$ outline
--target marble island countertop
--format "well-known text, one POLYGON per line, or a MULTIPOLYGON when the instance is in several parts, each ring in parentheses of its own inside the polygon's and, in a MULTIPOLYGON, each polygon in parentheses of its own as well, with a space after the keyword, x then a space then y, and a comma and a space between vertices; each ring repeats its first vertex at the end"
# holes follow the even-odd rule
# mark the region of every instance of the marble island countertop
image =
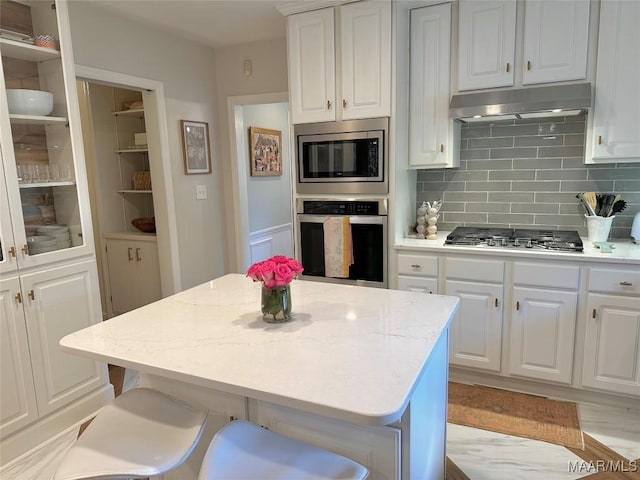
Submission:
POLYGON ((291 283, 293 320, 283 324, 266 324, 260 314, 260 285, 239 274, 229 274, 64 337, 60 343, 64 351, 173 379, 364 425, 387 425, 399 419, 407 405, 435 344, 455 314, 459 300, 454 297, 297 280, 291 283))
POLYGON ((454 245, 445 245, 444 242, 449 232, 437 232, 437 240, 431 240, 412 238, 404 238, 396 240, 393 247, 397 250, 423 250, 427 252, 433 252, 451 254, 457 253, 494 256, 545 259, 554 260, 563 260, 632 265, 640 265, 640 245, 634 243, 629 239, 612 239, 608 242, 613 245, 612 253, 603 253, 583 236, 584 252, 563 252, 546 250, 524 249, 526 248, 516 249, 493 247, 454 245))

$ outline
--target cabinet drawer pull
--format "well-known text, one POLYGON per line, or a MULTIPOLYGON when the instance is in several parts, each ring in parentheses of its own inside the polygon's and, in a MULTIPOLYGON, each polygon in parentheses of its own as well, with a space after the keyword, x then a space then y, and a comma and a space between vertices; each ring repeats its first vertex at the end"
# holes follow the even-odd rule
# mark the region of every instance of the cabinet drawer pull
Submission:
POLYGON ((138 262, 142 260, 140 254, 140 248, 136 248, 136 261, 138 261, 138 262))
POLYGON ((330 110, 332 105, 332 104, 330 100, 327 100, 327 109, 330 110))
POLYGON ((495 299, 495 303, 494 301, 495 307, 498 307, 499 303, 498 299, 496 297, 495 299))
POLYGON ((346 109, 347 107, 347 100, 345 99, 343 99, 342 103, 343 109, 346 109))
POLYGON ((516 301, 516 309, 518 312, 520 308, 520 304, 519 301, 516 301))
POLYGON ((131 261, 133 260, 132 253, 132 249, 130 246, 128 249, 128 260, 131 261))
POLYGON ((595 319, 596 317, 596 310, 594 307, 592 314, 592 318, 595 319))
POLYGON ((22 249, 21 249, 23 253, 23 254, 28 255, 29 255, 29 249, 27 244, 23 245, 22 249))
POLYGON ((14 298, 16 299, 18 303, 22 303, 22 296, 20 292, 18 292, 15 296, 14 298))
POLYGON ((527 61, 527 70, 529 70, 530 71, 532 67, 531 62, 532 61, 527 61))
POLYGON ((506 64, 506 72, 509 73, 510 71, 510 64, 508 61, 506 64))
POLYGON ((8 252, 10 256, 15 258, 16 256, 16 250, 14 246, 11 246, 8 250, 8 252))
POLYGON ((35 295, 33 290, 30 290, 28 294, 28 295, 31 300, 35 300, 35 295))
POLYGON ((632 282, 626 281, 621 281, 620 284, 622 286, 632 286, 633 284, 632 282))
POLYGON ((598 145, 602 145, 603 139, 602 141, 602 137, 600 134, 598 137, 598 145))
POLYGON ((444 144, 441 144, 440 147, 440 151, 441 153, 444 152, 444 144))
POLYGON ((418 269, 421 268, 421 265, 417 264, 413 264, 410 266, 414 269, 418 269))

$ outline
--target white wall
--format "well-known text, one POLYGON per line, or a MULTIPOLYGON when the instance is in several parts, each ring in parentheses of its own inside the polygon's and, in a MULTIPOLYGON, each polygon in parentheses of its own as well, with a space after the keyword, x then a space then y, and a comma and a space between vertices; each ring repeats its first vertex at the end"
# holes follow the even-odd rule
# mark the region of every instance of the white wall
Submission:
POLYGON ((225 273, 225 227, 223 181, 223 170, 217 145, 218 116, 215 104, 227 105, 216 101, 216 66, 214 50, 101 9, 86 2, 68 2, 75 63, 82 65, 163 82, 165 92, 174 197, 179 247, 180 272, 182 288, 188 288, 225 273), (180 119, 208 121, 211 133, 213 174, 184 176, 179 124, 180 119), (195 200, 196 185, 206 185, 208 193, 207 200, 195 200))
POLYGON ((225 182, 225 209, 227 216, 226 229, 227 251, 227 263, 231 270, 235 270, 233 266, 238 264, 238 246, 235 242, 232 183, 233 179, 226 106, 227 98, 231 96, 249 95, 253 94, 286 92, 288 88, 286 38, 249 43, 216 50, 215 60, 216 64, 217 101, 218 107, 217 111, 218 125, 217 137, 218 141, 217 152, 222 161, 223 175, 225 182), (248 59, 252 61, 252 75, 248 77, 244 75, 243 62, 248 59))
MULTIPOLYGON (((243 122, 247 131, 251 127, 257 127, 278 130, 282 132, 282 141, 281 145, 282 157, 282 176, 247 176, 246 180, 247 184, 249 215, 249 233, 292 222, 292 196, 290 172, 291 168, 291 159, 288 116, 288 102, 270 104, 248 105, 243 106, 243 122)), ((249 148, 248 140, 245 148, 249 148)), ((250 167, 246 172, 250 173, 250 167)))

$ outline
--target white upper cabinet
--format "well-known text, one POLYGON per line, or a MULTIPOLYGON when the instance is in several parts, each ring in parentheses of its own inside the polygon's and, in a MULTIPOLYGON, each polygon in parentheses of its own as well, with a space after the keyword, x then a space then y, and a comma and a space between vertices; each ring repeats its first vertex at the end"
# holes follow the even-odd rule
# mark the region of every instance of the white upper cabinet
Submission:
POLYGON ((342 6, 295 14, 288 17, 289 86, 291 115, 293 124, 386 116, 390 116, 391 74, 391 6, 389 1, 363 1, 342 6), (339 42, 335 41, 335 32, 339 32, 339 42))
POLYGON ((342 119, 351 119, 390 116, 391 74, 391 2, 374 2, 359 2, 343 6, 340 10, 341 51, 342 119))
POLYGON ((590 2, 581 0, 558 1, 554 0, 525 0, 523 13, 517 11, 516 0, 475 1, 471 0, 460 0, 459 11, 458 91, 500 87, 555 82, 586 79, 587 75, 587 63, 590 2), (516 28, 520 15, 524 17, 522 29, 516 28))
POLYGON ((585 163, 640 162, 640 129, 638 125, 638 112, 640 108, 640 65, 638 49, 640 42, 640 1, 605 1, 600 4, 600 19, 593 115, 593 128, 591 138, 591 156, 587 153, 585 163))
POLYGON ((460 0, 459 7, 459 38, 458 61, 458 91, 467 90, 509 86, 514 86, 515 41, 516 23, 516 0, 486 1, 460 0))
POLYGON ((450 79, 451 4, 442 4, 414 9, 410 12, 409 109, 409 168, 431 168, 454 167, 459 165, 458 150, 455 146, 455 138, 459 129, 459 124, 454 124, 449 117, 450 79))
POLYGON ((523 84, 532 84, 561 81, 586 79, 590 2, 582 0, 574 1, 540 0, 527 0, 525 4, 524 47, 524 59, 523 84))
POLYGON ((290 103, 292 122, 297 123, 331 121, 336 119, 335 108, 335 60, 334 37, 334 10, 330 8, 311 12, 293 15, 288 17, 288 42, 290 103))

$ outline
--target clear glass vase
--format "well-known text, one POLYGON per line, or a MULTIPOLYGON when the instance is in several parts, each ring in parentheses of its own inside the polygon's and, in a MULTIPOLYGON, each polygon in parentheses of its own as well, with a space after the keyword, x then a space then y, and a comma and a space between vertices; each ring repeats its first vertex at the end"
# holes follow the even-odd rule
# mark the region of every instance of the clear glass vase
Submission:
POLYGON ((262 284, 261 301, 261 309, 264 321, 270 323, 280 323, 288 321, 292 318, 291 311, 291 298, 290 285, 280 286, 268 288, 262 284))

